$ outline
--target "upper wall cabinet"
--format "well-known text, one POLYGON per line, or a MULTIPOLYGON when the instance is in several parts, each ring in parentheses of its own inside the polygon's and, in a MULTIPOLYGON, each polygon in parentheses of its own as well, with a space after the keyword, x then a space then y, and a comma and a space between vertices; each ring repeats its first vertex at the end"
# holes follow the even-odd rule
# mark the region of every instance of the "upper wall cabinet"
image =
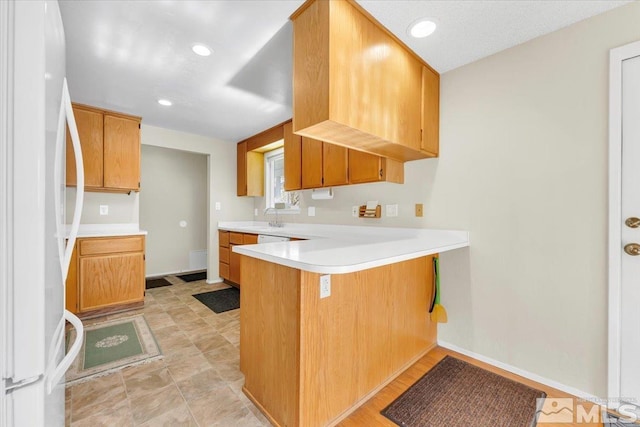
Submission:
MULTIPOLYGON (((242 141, 237 144, 237 196, 264 196, 264 153, 282 146, 284 137, 286 144, 285 131, 286 126, 291 124, 291 120, 288 120, 242 141)), ((290 136, 294 135, 290 132, 290 136)))
POLYGON ((438 143, 439 75, 352 0, 314 0, 306 2, 291 18, 294 26, 293 84, 293 131, 299 135, 353 148, 404 162, 438 155, 438 143))
MULTIPOLYGON (((119 192, 140 191, 140 126, 141 118, 103 110, 79 104, 72 104, 82 149, 86 191, 119 192)), ((67 129, 66 168, 66 186, 77 186, 77 181, 74 154, 70 135, 67 129)))

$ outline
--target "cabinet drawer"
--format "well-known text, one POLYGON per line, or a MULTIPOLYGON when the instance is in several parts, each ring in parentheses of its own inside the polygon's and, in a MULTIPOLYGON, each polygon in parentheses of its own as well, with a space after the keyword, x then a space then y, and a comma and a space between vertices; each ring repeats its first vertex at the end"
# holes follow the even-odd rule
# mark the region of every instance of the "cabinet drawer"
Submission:
POLYGON ((144 252, 144 236, 129 236, 131 237, 113 238, 95 238, 81 239, 79 242, 79 255, 82 256, 91 255, 130 252, 144 252))
POLYGON ((227 231, 219 231, 219 246, 224 247, 228 247, 229 245, 229 232, 227 231))
POLYGON ((229 235, 229 242, 232 244, 243 244, 243 233, 230 232, 229 235))
POLYGON ((243 237, 243 244, 257 244, 258 235, 254 234, 244 234, 243 237))
POLYGON ((229 264, 224 263, 220 262, 219 265, 219 275, 224 279, 229 280, 229 264))
POLYGON ((229 264, 229 253, 230 249, 228 248, 219 247, 219 262, 229 264))

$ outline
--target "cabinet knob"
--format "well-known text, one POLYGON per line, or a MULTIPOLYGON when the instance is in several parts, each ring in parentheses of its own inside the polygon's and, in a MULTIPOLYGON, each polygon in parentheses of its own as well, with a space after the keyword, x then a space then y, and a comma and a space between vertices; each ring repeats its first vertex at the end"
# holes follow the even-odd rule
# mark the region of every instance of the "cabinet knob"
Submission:
POLYGON ((635 256, 639 256, 640 254, 640 244, 635 243, 631 243, 624 246, 624 250, 628 255, 635 256))

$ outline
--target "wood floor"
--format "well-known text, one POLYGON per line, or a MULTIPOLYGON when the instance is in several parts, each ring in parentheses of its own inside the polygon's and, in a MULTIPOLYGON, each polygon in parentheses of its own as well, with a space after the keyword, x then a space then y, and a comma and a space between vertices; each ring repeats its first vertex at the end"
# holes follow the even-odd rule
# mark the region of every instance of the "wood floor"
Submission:
MULTIPOLYGON (((574 396, 508 372, 447 349, 436 347, 393 381, 338 425, 342 427, 374 427, 379 426, 398 427, 394 423, 380 414, 381 411, 419 379, 428 371, 447 355, 452 356, 511 379, 546 392, 548 398, 566 398, 574 396)), ((538 427, 574 427, 602 426, 602 423, 582 423, 539 423, 538 427)), ((585 402, 581 402, 587 412, 591 411, 592 404, 585 402)))

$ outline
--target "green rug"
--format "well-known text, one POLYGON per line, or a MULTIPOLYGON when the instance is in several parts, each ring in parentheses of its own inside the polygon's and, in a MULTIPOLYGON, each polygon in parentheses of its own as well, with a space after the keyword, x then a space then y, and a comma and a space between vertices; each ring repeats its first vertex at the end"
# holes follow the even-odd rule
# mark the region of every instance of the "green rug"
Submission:
MULTIPOLYGON (((79 354, 69 369, 66 375, 66 384, 69 385, 114 372, 122 368, 152 361, 162 357, 161 350, 142 314, 130 317, 103 322, 85 327, 83 345, 79 354)), ((68 332, 67 340, 68 346, 75 338, 75 331, 68 332)))

